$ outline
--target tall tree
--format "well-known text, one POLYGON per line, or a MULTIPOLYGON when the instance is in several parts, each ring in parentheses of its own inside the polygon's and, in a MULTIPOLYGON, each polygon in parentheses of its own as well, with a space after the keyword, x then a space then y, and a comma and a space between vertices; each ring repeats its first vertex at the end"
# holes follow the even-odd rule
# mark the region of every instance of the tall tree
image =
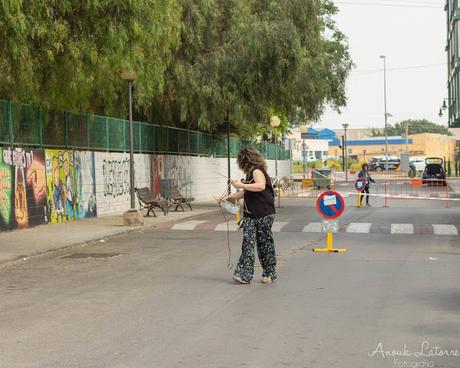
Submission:
POLYGON ((56 108, 82 110, 111 114, 121 114, 125 109, 124 96, 126 88, 120 77, 121 67, 133 68, 140 76, 136 86, 136 101, 138 108, 142 109, 152 97, 162 92, 164 71, 169 63, 171 55, 178 43, 180 8, 176 0, 87 0, 83 1, 65 0, 0 0, 0 73, 3 77, 0 86, 0 97, 22 100, 56 108))
POLYGON ((139 78, 135 86, 136 118, 165 124, 215 131, 223 128, 222 121, 230 120, 234 129, 244 136, 252 136, 267 126, 270 114, 276 112, 286 122, 310 121, 318 118, 327 104, 337 109, 346 104, 345 80, 352 65, 345 36, 336 28, 333 18, 338 10, 330 0, 86 0, 0 0, 0 72, 3 78, 0 88, 0 98, 28 101, 49 107, 126 116, 126 86, 120 79, 120 68, 128 67, 137 71, 139 78))
POLYGON ((181 44, 167 73, 165 94, 158 96, 153 106, 153 114, 163 121, 188 127, 212 130, 219 129, 218 123, 229 119, 234 127, 244 135, 250 135, 268 122, 268 112, 274 110, 291 121, 305 121, 318 119, 327 103, 337 109, 346 104, 345 81, 351 66, 351 62, 345 37, 336 27, 332 17, 337 10, 330 0, 182 0, 182 19, 181 44))

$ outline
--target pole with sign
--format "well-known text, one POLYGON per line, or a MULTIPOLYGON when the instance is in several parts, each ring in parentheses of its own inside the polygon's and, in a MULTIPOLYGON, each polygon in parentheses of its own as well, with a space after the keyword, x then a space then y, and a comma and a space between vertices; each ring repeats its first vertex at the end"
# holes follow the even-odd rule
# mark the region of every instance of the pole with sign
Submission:
POLYGON ((363 178, 358 178, 355 182, 354 188, 358 191, 358 208, 361 207, 362 196, 361 194, 364 190, 366 186, 366 180, 363 178))
POLYGON ((332 220, 339 218, 343 214, 345 207, 345 203, 343 197, 338 192, 332 191, 326 191, 319 196, 317 202, 317 210, 321 216, 327 220, 322 222, 322 229, 327 235, 327 244, 326 248, 314 248, 313 252, 323 252, 332 253, 347 252, 347 249, 333 249, 333 234, 338 232, 338 223, 332 220))

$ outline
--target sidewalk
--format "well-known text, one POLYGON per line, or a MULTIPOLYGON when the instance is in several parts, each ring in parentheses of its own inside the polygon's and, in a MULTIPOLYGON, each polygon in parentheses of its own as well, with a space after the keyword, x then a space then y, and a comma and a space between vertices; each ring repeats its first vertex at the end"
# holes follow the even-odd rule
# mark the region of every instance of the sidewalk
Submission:
POLYGON ((166 216, 157 212, 157 217, 144 217, 144 226, 137 226, 129 227, 123 225, 122 215, 96 218, 86 220, 74 221, 62 224, 49 225, 43 225, 29 229, 4 232, 0 232, 0 264, 10 263, 19 260, 64 248, 73 246, 82 245, 88 242, 126 233, 135 230, 153 227, 157 225, 169 222, 173 222, 196 216, 218 211, 219 209, 215 202, 208 201, 206 202, 199 202, 192 204, 194 211, 176 212, 171 212, 166 216))
POLYGON ((456 178, 448 178, 448 184, 453 193, 450 194, 450 197, 453 198, 460 198, 460 178, 454 177, 456 178))

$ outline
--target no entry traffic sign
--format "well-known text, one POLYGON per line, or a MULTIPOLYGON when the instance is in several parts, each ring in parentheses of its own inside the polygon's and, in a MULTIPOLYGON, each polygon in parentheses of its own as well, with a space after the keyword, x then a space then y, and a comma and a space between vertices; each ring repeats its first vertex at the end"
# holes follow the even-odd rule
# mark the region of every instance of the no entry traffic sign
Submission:
POLYGON ((319 197, 317 201, 317 210, 320 214, 322 216, 327 219, 334 219, 340 217, 344 211, 345 207, 344 199, 338 192, 332 191, 327 191, 322 193, 319 197))
POLYGON ((355 188, 358 192, 362 192, 365 188, 366 184, 366 180, 363 178, 358 178, 355 182, 355 188))

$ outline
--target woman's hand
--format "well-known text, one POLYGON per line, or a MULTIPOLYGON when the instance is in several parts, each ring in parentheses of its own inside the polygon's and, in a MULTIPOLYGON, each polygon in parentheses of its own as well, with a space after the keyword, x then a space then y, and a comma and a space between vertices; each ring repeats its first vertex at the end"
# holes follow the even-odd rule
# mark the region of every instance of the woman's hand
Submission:
POLYGON ((219 203, 221 203, 229 200, 229 196, 227 195, 220 197, 218 200, 219 203))
POLYGON ((243 189, 244 187, 244 183, 243 183, 240 181, 232 181, 231 184, 232 184, 234 188, 239 189, 243 189))

